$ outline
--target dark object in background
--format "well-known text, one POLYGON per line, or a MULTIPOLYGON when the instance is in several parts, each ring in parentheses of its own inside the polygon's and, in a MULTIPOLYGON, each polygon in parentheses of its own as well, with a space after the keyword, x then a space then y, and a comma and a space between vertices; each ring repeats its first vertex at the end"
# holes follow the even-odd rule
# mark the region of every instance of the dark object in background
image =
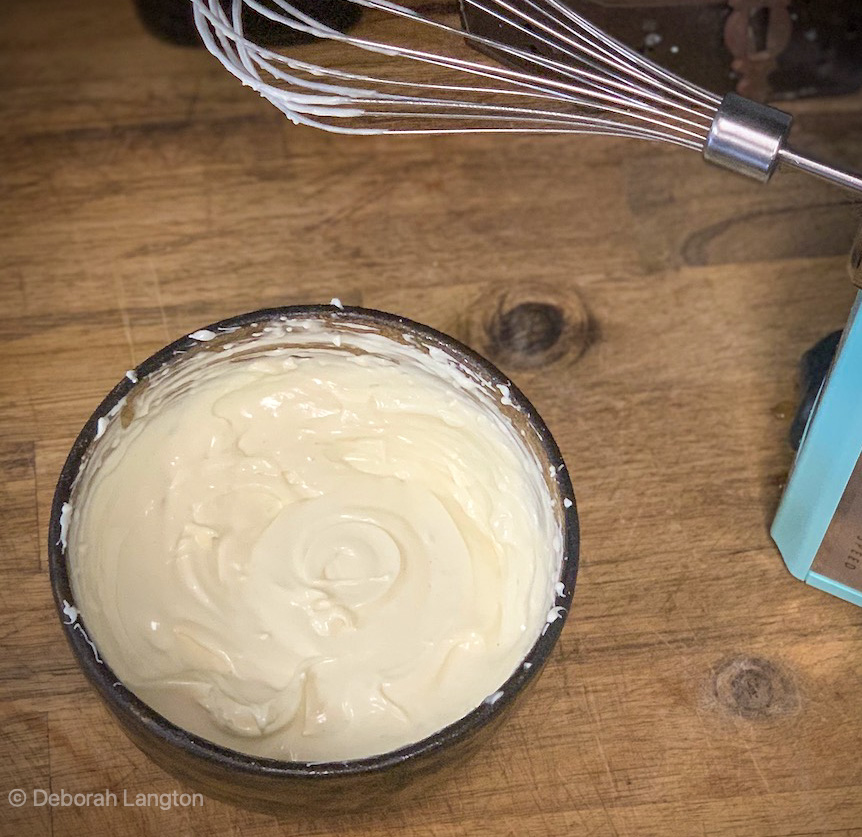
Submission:
MULTIPOLYGON (((192 6, 190 0, 134 0, 138 15, 147 30, 158 38, 183 46, 201 46, 202 42, 195 26, 192 6)), ((249 39, 263 45, 286 45, 312 42, 314 38, 273 22, 251 9, 243 6, 243 25, 249 39)), ((313 15, 323 22, 340 30, 345 30, 356 22, 361 15, 361 8, 341 0, 293 0, 296 7, 302 11, 313 15)), ((231 0, 222 0, 223 8, 230 14, 231 0)), ((278 6, 272 5, 274 11, 279 11, 278 6)))
MULTIPOLYGON (((562 0, 566 5, 624 43, 677 74, 719 95, 732 91, 759 101, 780 100, 851 93, 862 87, 862 2, 856 0, 678 0, 661 3, 654 0, 562 0)), ((462 20, 467 31, 522 47, 540 55, 566 61, 565 55, 537 42, 530 45, 528 37, 462 0, 462 20)), ((517 62, 507 57, 504 61, 513 67, 517 62)))
POLYGON ((843 332, 839 330, 826 336, 803 354, 799 364, 799 379, 802 396, 799 406, 792 422, 789 434, 789 440, 793 450, 798 451, 806 427, 817 397, 834 358, 843 332))

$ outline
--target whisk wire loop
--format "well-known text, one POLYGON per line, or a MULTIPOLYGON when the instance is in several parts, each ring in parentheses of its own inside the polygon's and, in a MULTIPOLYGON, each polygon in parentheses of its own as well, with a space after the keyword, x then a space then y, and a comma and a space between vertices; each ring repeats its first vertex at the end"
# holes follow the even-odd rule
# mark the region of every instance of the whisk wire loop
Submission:
MULTIPOLYGON (((709 114, 636 86, 600 63, 601 51, 579 54, 574 52, 583 36, 554 14, 555 0, 549 1, 545 20, 539 20, 539 43, 572 60, 571 64, 484 37, 470 35, 443 22, 425 18, 409 8, 382 0, 344 0, 364 7, 408 19, 491 50, 543 71, 542 75, 342 33, 282 0, 271 0, 278 10, 255 0, 232 0, 229 19, 218 0, 194 0, 196 20, 206 43, 228 69, 275 104, 297 122, 312 120, 316 126, 346 132, 447 133, 473 131, 516 131, 536 129, 610 134, 673 142, 695 148, 701 145, 709 124, 709 114), (493 83, 486 86, 394 79, 299 62, 245 39, 242 24, 243 5, 274 22, 313 37, 334 41, 388 58, 410 60, 493 83), (548 115, 542 116, 535 105, 503 106, 488 99, 513 96, 540 100, 548 115), (402 121, 441 119, 472 123, 449 127, 403 127, 402 121), (351 118, 365 121, 363 127, 322 122, 321 118, 344 120, 351 118), (393 102, 410 108, 397 110, 374 106, 393 102), (400 87, 423 93, 419 96, 386 90, 400 87), (299 72, 329 80, 321 82, 301 77, 299 72), (392 120, 396 123, 377 128, 373 121, 392 120), (570 110, 547 107, 552 100, 570 110), (345 87, 344 82, 364 84, 370 87, 345 87), (596 112, 608 114, 615 118, 597 118, 596 112), (506 126, 493 124, 509 118, 506 126)), ((537 37, 526 25, 531 19, 505 0, 491 3, 468 0, 486 11, 498 13, 500 22, 528 36, 537 37)), ((530 0, 529 7, 539 12, 537 4, 530 0)))

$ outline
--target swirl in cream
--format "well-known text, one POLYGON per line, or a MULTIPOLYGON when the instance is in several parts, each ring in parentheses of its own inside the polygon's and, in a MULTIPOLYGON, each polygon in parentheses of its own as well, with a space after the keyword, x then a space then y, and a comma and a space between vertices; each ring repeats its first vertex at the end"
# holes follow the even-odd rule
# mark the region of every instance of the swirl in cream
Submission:
POLYGON ((541 466, 500 407, 499 393, 470 377, 439 349, 428 351, 354 326, 337 329, 311 321, 269 326, 254 338, 201 351, 142 382, 126 409, 111 417, 75 485, 69 529, 69 561, 77 605, 100 652, 128 687, 169 720, 210 740, 250 754, 293 760, 343 760, 381 753, 415 741, 462 717, 500 687, 536 640, 551 605, 561 559, 560 526, 541 466))

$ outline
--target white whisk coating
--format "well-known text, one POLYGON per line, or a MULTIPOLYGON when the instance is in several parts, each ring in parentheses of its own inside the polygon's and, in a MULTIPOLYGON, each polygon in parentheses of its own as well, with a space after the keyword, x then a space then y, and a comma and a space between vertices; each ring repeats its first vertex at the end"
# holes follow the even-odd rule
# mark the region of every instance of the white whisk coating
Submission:
POLYGON ((490 39, 460 29, 457 3, 444 4, 444 11, 432 17, 427 3, 425 13, 385 0, 341 0, 347 6, 362 6, 365 17, 357 31, 341 32, 283 0, 231 0, 229 14, 221 0, 193 0, 196 23, 206 46, 230 72, 271 102, 295 122, 335 132, 356 134, 505 132, 586 133, 665 141, 701 151, 721 99, 665 70, 614 39, 556 0, 462 0, 462 4, 492 17, 500 25, 501 39, 490 39), (245 9, 320 42, 290 49, 263 47, 245 36, 242 18, 245 9), (477 51, 466 48, 467 43, 514 66, 501 66, 477 51), (528 37, 529 50, 511 44, 510 39, 528 37))

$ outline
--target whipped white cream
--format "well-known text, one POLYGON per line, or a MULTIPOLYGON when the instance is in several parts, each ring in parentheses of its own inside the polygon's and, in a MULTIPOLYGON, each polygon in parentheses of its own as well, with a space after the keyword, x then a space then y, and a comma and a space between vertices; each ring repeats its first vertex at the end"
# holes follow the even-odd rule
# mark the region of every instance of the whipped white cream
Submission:
POLYGON ((142 381, 105 423, 75 486, 66 523, 71 578, 77 607, 98 650, 127 687, 169 720, 209 740, 249 754, 289 760, 346 760, 385 752, 419 740, 502 694, 498 689, 518 665, 549 620, 562 558, 559 518, 541 464, 513 423, 510 393, 485 384, 440 349, 402 343, 357 324, 326 325, 311 319, 260 326, 253 341, 234 333, 226 346, 211 338, 195 355, 142 381))

